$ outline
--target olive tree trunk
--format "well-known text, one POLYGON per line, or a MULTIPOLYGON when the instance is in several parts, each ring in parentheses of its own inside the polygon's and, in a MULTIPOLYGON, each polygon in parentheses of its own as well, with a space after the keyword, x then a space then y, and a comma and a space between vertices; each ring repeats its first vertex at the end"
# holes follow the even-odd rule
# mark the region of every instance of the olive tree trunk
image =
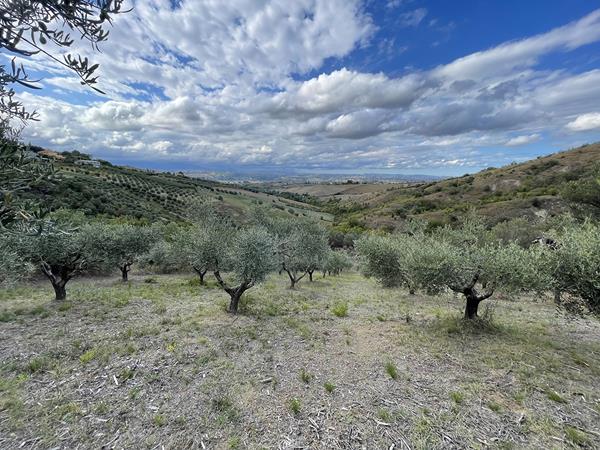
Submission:
POLYGON ((123 282, 127 282, 128 280, 128 274, 130 270, 131 265, 129 264, 125 264, 121 266, 120 269, 122 276, 122 280, 123 282))
POLYGON ((207 272, 207 269, 200 269, 196 267, 193 267, 194 271, 198 274, 200 281, 200 285, 203 286, 205 285, 205 281, 204 278, 207 272))
POLYGON ((51 283, 55 293, 55 301, 62 301, 66 299, 66 285, 73 275, 73 271, 64 266, 52 266, 44 262, 41 265, 41 270, 51 283))
POLYGON ((221 276, 219 271, 215 271, 214 274, 216 279, 219 284, 230 296, 230 302, 228 307, 227 312, 233 314, 237 314, 240 300, 244 292, 254 286, 254 282, 247 280, 243 281, 239 286, 235 287, 229 287, 224 281, 221 276))

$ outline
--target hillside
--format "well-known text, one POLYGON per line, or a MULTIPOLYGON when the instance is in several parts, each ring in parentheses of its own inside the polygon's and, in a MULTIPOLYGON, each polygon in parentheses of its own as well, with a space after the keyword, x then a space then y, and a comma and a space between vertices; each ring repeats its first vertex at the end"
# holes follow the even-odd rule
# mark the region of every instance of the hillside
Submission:
MULTIPOLYGON (((311 196, 324 202, 324 208, 335 215, 338 228, 344 229, 379 228, 393 229, 407 217, 421 218, 437 224, 452 222, 471 208, 495 222, 517 217, 545 217, 572 210, 573 202, 564 195, 567 186, 593 179, 600 163, 600 144, 596 143, 518 164, 513 164, 500 168, 490 168, 475 174, 433 182, 409 185, 402 184, 318 185, 295 185, 279 186, 281 195, 311 196)), ((589 203, 594 204, 594 200, 589 198, 589 203)))
POLYGON ((25 198, 39 201, 52 210, 65 208, 83 211, 86 215, 128 216, 154 221, 162 219, 167 220, 183 220, 197 201, 214 200, 221 211, 239 221, 244 221, 250 209, 258 205, 270 205, 274 215, 283 216, 300 216, 316 218, 326 222, 332 220, 332 216, 322 212, 317 207, 266 193, 256 192, 234 185, 188 177, 184 175, 164 172, 155 172, 113 165, 102 161, 99 168, 89 165, 78 165, 72 161, 61 159, 54 159, 52 163, 56 172, 53 182, 33 187, 22 194, 25 198))

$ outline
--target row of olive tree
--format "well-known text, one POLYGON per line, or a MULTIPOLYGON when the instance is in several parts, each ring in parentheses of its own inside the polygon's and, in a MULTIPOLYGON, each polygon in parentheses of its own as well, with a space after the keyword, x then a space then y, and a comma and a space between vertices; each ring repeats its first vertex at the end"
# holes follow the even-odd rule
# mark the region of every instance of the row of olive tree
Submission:
POLYGON ((470 319, 477 317, 479 304, 499 290, 505 293, 540 292, 551 289, 556 280, 554 276, 558 271, 551 268, 557 257, 541 246, 523 247, 514 242, 503 243, 495 238, 492 232, 487 230, 479 220, 471 218, 458 228, 443 227, 429 234, 417 229, 409 233, 386 236, 366 236, 357 241, 357 248, 362 260, 366 275, 376 277, 385 287, 403 286, 411 290, 419 289, 430 294, 437 294, 447 290, 462 294, 465 300, 464 317, 470 319))

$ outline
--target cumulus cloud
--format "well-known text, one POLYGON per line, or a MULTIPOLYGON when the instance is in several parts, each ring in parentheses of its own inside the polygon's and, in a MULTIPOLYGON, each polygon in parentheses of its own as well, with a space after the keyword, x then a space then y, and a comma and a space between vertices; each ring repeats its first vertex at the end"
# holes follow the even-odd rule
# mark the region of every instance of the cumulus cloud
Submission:
MULTIPOLYGON (((486 165, 498 163, 488 158, 506 158, 509 163, 513 155, 489 155, 478 150, 487 146, 506 147, 525 146, 557 130, 582 131, 599 129, 600 71, 541 70, 538 60, 549 52, 568 51, 600 40, 600 10, 549 32, 465 56, 429 71, 409 70, 399 76, 344 67, 323 71, 324 61, 349 56, 357 48, 380 43, 371 41, 376 27, 359 0, 300 0, 292 3, 282 0, 233 0, 229 2, 185 0, 174 5, 170 0, 137 1, 133 12, 117 19, 109 40, 99 55, 102 89, 108 92, 108 99, 90 95, 63 70, 36 57, 32 61, 37 70, 46 70, 45 91, 20 94, 24 102, 40 112, 41 121, 28 128, 26 137, 39 144, 67 150, 77 148, 105 158, 121 158, 203 164, 236 164, 320 168, 394 167, 403 168, 486 165)), ((426 16, 426 10, 398 16, 406 25, 417 26, 426 16)))
POLYGON ((532 134, 530 135, 526 135, 516 136, 508 140, 505 144, 505 145, 510 147, 515 146, 520 146, 535 142, 539 140, 541 135, 537 134, 532 134))
POLYGON ((597 10, 579 20, 546 33, 529 38, 507 43, 488 50, 474 53, 458 59, 451 63, 436 69, 433 74, 443 78, 454 79, 480 79, 488 77, 494 77, 511 72, 516 69, 534 66, 540 56, 558 50, 567 51, 600 40, 600 10, 597 10))
POLYGON ((588 131, 598 129, 600 129, 600 113, 598 112, 581 115, 571 122, 567 123, 567 128, 573 131, 588 131))

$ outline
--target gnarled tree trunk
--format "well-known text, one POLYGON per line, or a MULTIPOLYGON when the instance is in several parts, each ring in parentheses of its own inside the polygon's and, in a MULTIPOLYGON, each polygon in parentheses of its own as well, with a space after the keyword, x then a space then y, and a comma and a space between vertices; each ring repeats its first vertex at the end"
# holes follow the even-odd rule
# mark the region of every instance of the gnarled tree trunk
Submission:
POLYGON ((194 270, 198 275, 200 279, 200 285, 203 286, 205 285, 204 277, 207 272, 207 269, 200 269, 196 267, 193 267, 194 270))
POLYGON ((314 270, 309 270, 308 273, 309 277, 309 281, 312 282, 313 282, 313 276, 314 270))
POLYGON ((122 280, 123 282, 127 282, 128 280, 128 273, 130 270, 131 265, 130 263, 126 263, 120 267, 120 269, 122 276, 122 280))
POLYGON ((62 301, 66 299, 66 281, 62 281, 57 283, 52 283, 55 293, 55 300, 60 301, 62 301))
POLYGON ((224 281, 221 276, 219 271, 215 271, 214 274, 216 279, 219 284, 230 296, 230 303, 227 312, 234 314, 237 314, 240 300, 244 292, 254 286, 254 283, 251 281, 246 281, 242 282, 239 286, 235 287, 229 287, 224 281))
POLYGON ((283 270, 287 273, 290 280, 290 289, 294 289, 297 282, 298 282, 309 272, 305 272, 300 276, 298 277, 295 271, 291 270, 290 270, 283 264, 282 266, 283 270))
POLYGON ((41 265, 42 271, 52 284, 55 294, 55 301, 62 301, 66 299, 66 285, 72 276, 72 271, 68 268, 64 266, 52 266, 44 262, 41 265))
POLYGON ((472 291, 474 290, 470 288, 469 292, 464 294, 466 298, 466 303, 464 317, 466 319, 473 319, 478 317, 478 308, 480 301, 476 294, 472 291))

